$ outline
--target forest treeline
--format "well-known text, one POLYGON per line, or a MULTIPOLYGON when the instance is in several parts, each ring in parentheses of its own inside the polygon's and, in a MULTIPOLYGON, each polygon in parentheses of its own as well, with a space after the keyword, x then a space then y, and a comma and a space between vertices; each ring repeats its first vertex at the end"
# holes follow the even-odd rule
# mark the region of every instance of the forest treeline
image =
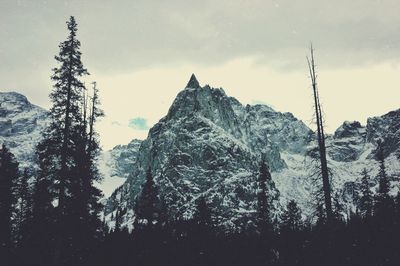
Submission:
POLYGON ((392 176, 387 174, 383 146, 379 142, 375 158, 379 163, 379 172, 376 180, 365 170, 361 173, 360 196, 351 212, 346 214, 337 195, 333 194, 327 161, 322 112, 316 78, 313 50, 309 61, 309 67, 314 99, 317 128, 319 180, 316 184, 321 196, 315 198, 315 219, 306 221, 297 202, 290 200, 281 212, 276 212, 270 191, 273 182, 266 160, 260 155, 257 187, 257 210, 252 219, 252 226, 228 232, 218 224, 218 210, 211 209, 207 197, 197 198, 195 211, 191 219, 168 216, 168 209, 153 178, 152 169, 148 169, 145 182, 140 193, 133 202, 135 216, 129 230, 123 217, 129 210, 120 207, 110 215, 110 221, 106 221, 100 201, 102 194, 93 184, 101 179, 96 163, 100 150, 98 134, 95 129, 96 122, 104 115, 101 109, 96 82, 89 88, 80 80, 89 74, 81 60, 80 43, 77 37, 77 24, 73 16, 67 22, 69 34, 66 40, 59 44, 60 52, 54 57, 57 63, 51 78, 54 84, 50 98, 53 105, 49 112, 51 121, 36 149, 37 169, 20 169, 17 160, 4 144, 0 150, 0 265, 58 266, 147 265, 260 265, 293 266, 297 265, 354 266, 400 265, 400 253, 398 247, 400 236, 400 192, 394 197, 391 193, 392 176), (378 180, 377 187, 373 181, 378 180))

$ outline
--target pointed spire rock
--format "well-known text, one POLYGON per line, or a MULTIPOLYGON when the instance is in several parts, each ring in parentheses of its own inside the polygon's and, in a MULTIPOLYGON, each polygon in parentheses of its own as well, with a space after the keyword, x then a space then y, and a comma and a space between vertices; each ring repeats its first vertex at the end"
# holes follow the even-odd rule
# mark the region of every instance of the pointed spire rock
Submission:
POLYGON ((201 87, 195 75, 193 74, 192 74, 190 79, 186 86, 186 88, 201 88, 201 87))

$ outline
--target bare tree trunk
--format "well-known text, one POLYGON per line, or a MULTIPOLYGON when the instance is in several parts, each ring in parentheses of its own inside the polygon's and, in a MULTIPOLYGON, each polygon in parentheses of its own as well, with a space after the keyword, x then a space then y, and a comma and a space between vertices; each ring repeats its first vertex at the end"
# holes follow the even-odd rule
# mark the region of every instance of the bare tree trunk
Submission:
POLYGON ((323 122, 322 114, 317 84, 316 80, 316 76, 314 56, 314 51, 311 45, 311 59, 307 58, 312 86, 314 98, 315 110, 317 126, 317 131, 318 141, 320 160, 321 172, 323 184, 323 188, 325 205, 328 223, 331 223, 333 219, 332 203, 331 192, 331 186, 329 176, 329 172, 327 164, 326 150, 324 129, 323 122))
POLYGON ((95 82, 93 82, 93 93, 91 110, 89 126, 89 145, 91 145, 93 137, 94 129, 94 121, 96 113, 96 104, 98 95, 97 94, 96 87, 97 83, 95 82))

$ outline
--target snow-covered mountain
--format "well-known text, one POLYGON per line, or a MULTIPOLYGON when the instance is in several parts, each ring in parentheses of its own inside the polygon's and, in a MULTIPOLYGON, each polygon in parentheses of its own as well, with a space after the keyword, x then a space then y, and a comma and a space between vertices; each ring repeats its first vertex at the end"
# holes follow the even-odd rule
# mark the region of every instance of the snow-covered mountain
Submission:
POLYGON ((46 110, 30 103, 25 96, 15 92, 0 92, 0 143, 4 143, 13 152, 20 163, 20 167, 34 167, 34 150, 41 137, 41 133, 48 123, 47 114, 46 110))
MULTIPOLYGON (((115 191, 106 204, 106 216, 119 207, 129 208, 124 222, 129 226, 134 215, 131 209, 134 201, 144 183, 146 170, 150 167, 171 215, 185 217, 191 217, 196 199, 201 196, 205 196, 219 218, 220 223, 230 229, 234 229, 240 226, 247 226, 248 221, 255 211, 256 179, 260 154, 265 154, 272 172, 273 180, 280 195, 281 206, 291 199, 297 200, 308 218, 312 217, 315 208, 314 189, 312 174, 315 170, 313 156, 315 152, 314 132, 290 113, 280 113, 265 105, 243 105, 234 98, 227 96, 222 88, 201 87, 193 74, 185 89, 178 94, 166 116, 150 129, 147 139, 141 143, 138 153, 137 161, 124 185, 115 191)), ((332 136, 328 136, 327 140, 329 165, 332 171, 334 187, 340 198, 349 208, 353 206, 358 194, 357 188, 361 170, 366 167, 374 177, 377 171, 377 164, 374 159, 377 140, 382 139, 385 144, 388 172, 394 176, 400 171, 400 167, 394 152, 400 148, 400 109, 383 116, 369 119, 366 128, 358 122, 345 122, 332 136)))
MULTIPOLYGON (((34 152, 37 144, 40 140, 43 131, 49 123, 48 115, 48 111, 29 102, 27 98, 23 95, 15 92, 0 92, 0 144, 4 143, 16 157, 20 164, 20 169, 27 168, 35 168, 34 152)), ((136 159, 136 154, 141 141, 134 140, 127 145, 119 145, 111 150, 103 152, 100 157, 99 164, 100 171, 104 177, 103 182, 98 185, 106 196, 110 196, 114 189, 118 187, 124 182, 136 159)))
POLYGON ((100 186, 105 196, 110 196, 115 189, 121 186, 129 175, 133 168, 136 163, 137 154, 142 140, 134 139, 129 144, 125 145, 118 145, 112 149, 104 152, 100 156, 98 164, 99 169, 103 176, 103 180, 100 186))
MULTIPOLYGON (((315 207, 313 178, 314 166, 314 157, 316 145, 313 131, 290 113, 279 112, 266 105, 243 105, 234 98, 227 96, 222 88, 212 88, 208 85, 201 87, 193 75, 187 86, 177 96, 166 115, 150 129, 147 139, 142 141, 134 140, 127 145, 118 145, 112 150, 103 152, 99 161, 99 168, 104 177, 103 183, 99 185, 107 197, 118 186, 106 202, 105 213, 108 220, 118 207, 129 208, 125 218, 125 225, 130 225, 134 215, 132 208, 135 198, 140 192, 148 168, 152 169, 155 179, 166 202, 171 215, 183 217, 191 217, 196 199, 200 196, 205 196, 219 219, 220 223, 229 229, 248 226, 256 207, 256 181, 260 156, 264 153, 272 171, 272 176, 276 189, 273 189, 275 198, 279 196, 278 209, 292 199, 297 200, 308 218, 312 218, 315 207)), ((400 168, 400 164, 396 155, 400 150, 400 109, 381 116, 368 119, 366 127, 356 121, 343 123, 334 134, 327 137, 327 146, 329 165, 331 169, 334 188, 340 199, 349 208, 353 207, 359 193, 358 188, 361 170, 366 167, 372 177, 376 176, 378 167, 374 158, 378 140, 383 141, 388 171, 393 178, 393 194, 397 191, 397 179, 400 168)), ((33 151, 47 122, 46 110, 29 103, 25 96, 13 93, 0 93, 0 143, 5 142, 11 149, 23 166, 33 166, 33 151)))

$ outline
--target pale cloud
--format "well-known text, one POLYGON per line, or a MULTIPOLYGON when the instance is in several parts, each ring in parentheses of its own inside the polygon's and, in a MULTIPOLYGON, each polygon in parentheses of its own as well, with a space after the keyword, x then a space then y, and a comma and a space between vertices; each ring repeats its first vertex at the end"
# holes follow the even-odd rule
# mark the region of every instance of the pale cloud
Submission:
POLYGON ((209 82, 211 86, 223 87, 228 94, 237 98, 243 103, 264 102, 281 111, 290 111, 309 124, 312 115, 311 98, 305 58, 310 40, 315 44, 321 92, 328 128, 331 133, 344 120, 359 120, 364 123, 368 116, 379 115, 399 107, 400 89, 400 34, 399 0, 356 0, 352 1, 308 0, 301 1, 283 0, 252 0, 190 1, 178 0, 166 1, 132 0, 110 1, 105 0, 91 1, 72 0, 56 1, 5 0, 0 2, 0 90, 22 92, 33 102, 44 107, 50 107, 48 97, 52 84, 50 80, 51 70, 55 65, 53 57, 58 51, 58 45, 67 35, 65 23, 69 15, 75 15, 79 25, 78 37, 82 43, 83 61, 92 76, 88 77, 88 82, 96 80, 99 86, 103 107, 107 116, 97 125, 105 149, 121 143, 127 143, 133 138, 145 138, 148 131, 129 128, 128 121, 135 117, 143 117, 150 127, 166 114, 177 93, 184 87, 191 73, 195 72, 203 86, 209 82))

